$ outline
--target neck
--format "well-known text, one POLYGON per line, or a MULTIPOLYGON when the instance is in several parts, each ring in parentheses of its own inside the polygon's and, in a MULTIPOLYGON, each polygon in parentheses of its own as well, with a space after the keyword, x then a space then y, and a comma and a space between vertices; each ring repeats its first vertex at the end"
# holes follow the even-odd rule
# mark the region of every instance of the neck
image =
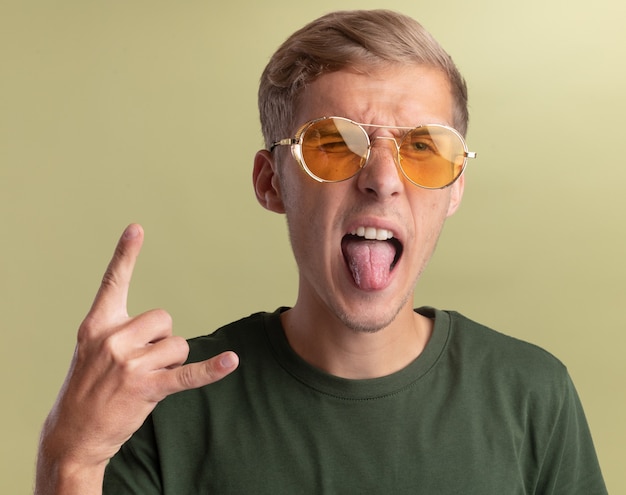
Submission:
POLYGON ((411 306, 407 304, 390 324, 375 332, 357 331, 346 326, 335 317, 320 317, 320 312, 310 313, 297 305, 281 315, 281 321, 290 345, 299 356, 310 364, 328 373, 339 377, 351 379, 361 379, 376 378, 388 375, 403 369, 420 355, 425 347, 432 333, 433 321, 414 312, 411 306))

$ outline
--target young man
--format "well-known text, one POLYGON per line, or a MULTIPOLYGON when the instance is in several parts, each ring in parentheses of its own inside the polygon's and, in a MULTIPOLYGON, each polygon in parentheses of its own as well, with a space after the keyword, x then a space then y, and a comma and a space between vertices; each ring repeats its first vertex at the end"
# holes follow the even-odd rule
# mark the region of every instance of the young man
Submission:
POLYGON ((467 125, 466 85, 448 56, 415 21, 386 10, 330 13, 298 31, 279 48, 263 74, 258 100, 267 148, 255 156, 253 179, 257 199, 266 209, 286 215, 293 250, 299 269, 299 293, 294 307, 256 314, 188 343, 172 335, 170 317, 160 309, 130 318, 126 312, 127 289, 144 234, 138 225, 130 225, 121 238, 93 306, 80 329, 76 353, 65 384, 44 427, 38 469, 38 493, 114 494, 262 493, 586 494, 606 493, 582 408, 564 366, 543 350, 484 328, 456 313, 412 306, 415 286, 434 249, 446 218, 455 212, 463 194, 465 161, 473 156, 463 140, 467 125))

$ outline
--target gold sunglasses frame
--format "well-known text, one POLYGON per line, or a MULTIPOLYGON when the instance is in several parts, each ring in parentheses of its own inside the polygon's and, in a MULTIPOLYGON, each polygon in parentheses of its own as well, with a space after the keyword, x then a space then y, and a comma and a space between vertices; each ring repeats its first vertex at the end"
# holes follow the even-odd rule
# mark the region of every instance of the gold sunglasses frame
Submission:
POLYGON ((441 124, 425 124, 413 127, 381 125, 360 123, 344 117, 328 116, 311 120, 303 124, 298 130, 294 138, 284 138, 272 143, 269 151, 273 152, 277 146, 291 146, 292 155, 306 173, 317 182, 326 183, 335 183, 351 179, 367 166, 372 146, 377 139, 388 139, 394 142, 396 150, 396 163, 402 172, 403 176, 413 184, 424 189, 443 189, 450 186, 460 178, 465 170, 468 158, 476 158, 477 153, 469 151, 464 138, 457 130, 449 126, 441 124), (307 166, 302 153, 302 139, 308 129, 315 124, 325 120, 339 120, 350 123, 360 128, 367 141, 367 152, 364 158, 363 165, 352 175, 343 179, 334 180, 324 179, 317 176, 307 166), (401 165, 400 148, 405 138, 410 132, 423 127, 429 128, 434 127, 446 129, 454 134, 459 140, 463 148, 463 163, 460 173, 450 182, 442 186, 432 187, 421 185, 409 177, 401 165), (371 139, 365 128, 391 129, 407 131, 398 142, 398 138, 393 137, 381 136, 371 139))

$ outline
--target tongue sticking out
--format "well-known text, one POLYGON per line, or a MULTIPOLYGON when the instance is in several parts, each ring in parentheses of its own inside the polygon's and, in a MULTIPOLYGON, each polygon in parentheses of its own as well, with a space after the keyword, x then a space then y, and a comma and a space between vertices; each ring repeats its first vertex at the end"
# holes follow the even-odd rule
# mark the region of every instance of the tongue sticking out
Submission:
POLYGON ((365 240, 359 239, 355 237, 348 236, 343 241, 342 245, 344 257, 351 272, 356 285, 363 290, 377 290, 384 289, 388 284, 390 280, 391 270, 396 254, 396 248, 392 243, 387 241, 365 240))

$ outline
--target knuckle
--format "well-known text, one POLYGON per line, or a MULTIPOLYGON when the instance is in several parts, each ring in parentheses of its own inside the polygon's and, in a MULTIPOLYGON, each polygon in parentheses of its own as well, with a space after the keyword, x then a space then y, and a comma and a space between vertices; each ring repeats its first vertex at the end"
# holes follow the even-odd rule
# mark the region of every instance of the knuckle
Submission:
POLYGON ((171 316, 167 311, 160 309, 152 309, 133 318, 133 323, 137 329, 139 329, 143 331, 146 338, 150 340, 151 343, 155 343, 170 338, 173 334, 173 321, 171 316))
POLYGON ((197 380, 194 371, 194 367, 190 366, 183 366, 179 368, 178 379, 179 383, 183 389, 188 389, 196 387, 197 380))
POLYGON ((214 368, 213 362, 210 360, 197 363, 193 363, 184 365, 178 368, 177 372, 179 386, 184 390, 201 387, 207 384, 215 382, 219 379, 219 375, 214 368))
POLYGON ((127 263, 130 258, 130 254, 124 243, 119 243, 116 247, 113 256, 106 269, 101 281, 101 287, 104 289, 119 289, 125 282, 123 275, 125 275, 127 263))
POLYGON ((77 342, 80 344, 88 344, 100 340, 110 327, 111 326, 96 315, 89 313, 80 324, 77 334, 77 342))
POLYGON ((172 347, 172 354, 177 357, 179 362, 184 362, 187 360, 189 352, 189 345, 187 341, 183 337, 179 336, 170 336, 170 344, 172 347))
POLYGON ((104 289, 117 289, 120 285, 116 271, 118 256, 116 251, 114 258, 105 271, 101 281, 101 287, 104 289))
POLYGON ((77 340, 79 344, 83 344, 94 340, 96 332, 98 326, 97 322, 93 316, 89 315, 83 320, 84 321, 80 324, 77 335, 77 340))
POLYGON ((172 336, 167 339, 168 350, 167 348, 169 365, 166 367, 169 369, 175 369, 183 366, 187 361, 189 354, 189 345, 184 338, 176 336, 172 336))
POLYGON ((124 371, 125 372, 132 370, 133 366, 133 362, 129 357, 126 347, 127 346, 118 332, 113 332, 105 338, 103 340, 100 347, 100 351, 102 355, 106 356, 115 367, 124 371))
POLYGON ((159 324, 165 328, 172 328, 173 324, 173 319, 170 313, 163 309, 159 308, 151 310, 149 313, 154 320, 159 322, 159 324))
POLYGON ((110 265, 108 265, 110 266, 106 269, 101 281, 101 286, 105 288, 111 287, 115 287, 116 286, 115 275, 114 271, 110 265))

